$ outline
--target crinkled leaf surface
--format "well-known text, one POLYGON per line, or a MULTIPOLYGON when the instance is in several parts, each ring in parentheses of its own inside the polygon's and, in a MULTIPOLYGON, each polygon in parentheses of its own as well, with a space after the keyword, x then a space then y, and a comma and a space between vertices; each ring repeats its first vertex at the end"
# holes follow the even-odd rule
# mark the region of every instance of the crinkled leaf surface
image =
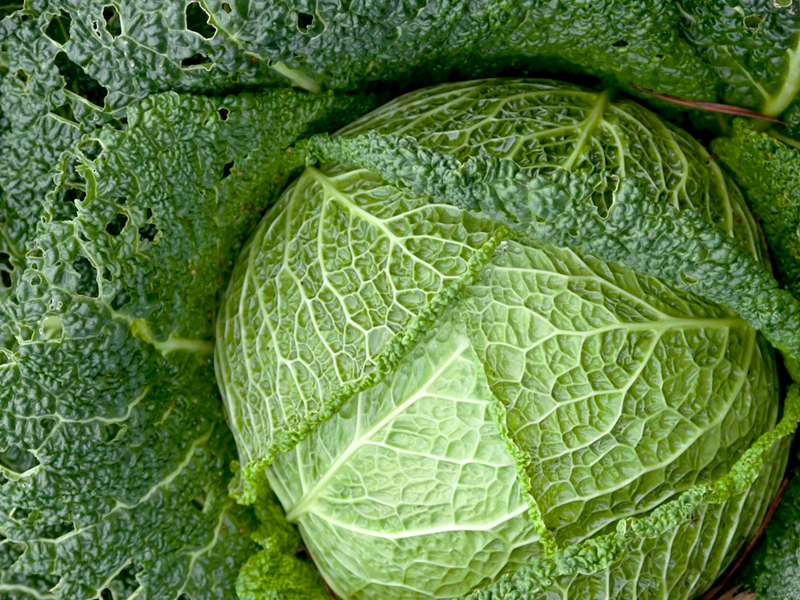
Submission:
MULTIPOLYGON (((748 493, 708 506, 694 484, 716 480, 778 419, 778 387, 772 349, 754 329, 730 311, 620 265, 539 244, 523 234, 500 245, 483 244, 468 260, 435 262, 447 246, 476 247, 467 219, 483 232, 494 230, 515 190, 480 186, 505 172, 499 158, 515 163, 511 181, 578 172, 594 184, 581 199, 602 216, 616 212, 620 182, 635 177, 644 188, 643 201, 699 216, 739 241, 739 251, 757 266, 764 244, 737 191, 697 143, 633 103, 611 103, 607 95, 549 81, 492 80, 466 84, 450 84, 410 94, 385 106, 320 145, 341 161, 309 168, 275 206, 237 266, 219 320, 218 369, 240 449, 253 477, 282 451, 267 473, 291 520, 297 520, 317 562, 333 588, 354 597, 412 598, 426 589, 443 598, 464 594, 453 582, 493 579, 523 563, 533 566, 512 587, 505 578, 485 589, 486 598, 538 598, 543 580, 564 597, 633 598, 643 593, 687 599, 709 586, 758 524, 780 475, 788 447, 766 452, 776 468, 742 486, 748 493), (487 466, 473 454, 465 463, 447 415, 459 411, 462 399, 500 402, 511 443, 503 448, 507 465, 517 464, 515 484, 531 494, 527 512, 474 526, 471 506, 489 502, 488 514, 514 514, 507 497, 484 485, 465 498, 460 480, 445 476, 456 462, 463 476, 487 466), (593 559, 547 558, 533 534, 541 517, 562 545, 611 532, 626 518, 661 511, 659 531, 599 548, 593 559), (387 307, 422 282, 413 313, 381 334, 382 353, 340 351, 351 338, 366 348, 364 325, 349 333, 369 305, 383 326, 387 307), (486 384, 478 396, 465 373, 446 393, 430 393, 439 383, 426 374, 454 352, 439 336, 467 357, 486 384), (446 154, 454 172, 475 178, 466 189, 426 162, 428 148, 446 154), (414 135, 382 162, 380 137, 414 135), (415 268, 405 268, 404 240, 420 240, 415 268), (411 466, 432 473, 420 494, 411 466), (404 473, 408 484, 399 490, 385 473, 404 473), (485 203, 460 202, 469 193, 488 196, 485 203), (380 358, 413 349, 396 363, 380 358), (463 323, 463 331, 452 337, 450 322, 463 323), (445 309, 424 310, 444 296, 445 309), (435 430, 428 416, 436 407, 439 417, 435 430), (637 570, 618 578, 618 568, 637 570), (468 163, 477 153, 486 163, 468 163)), ((469 438, 476 449, 492 440, 484 431, 469 438)))
POLYGON ((763 539, 737 577, 737 581, 746 589, 756 593, 758 598, 792 598, 800 595, 800 541, 798 537, 798 523, 800 523, 800 510, 798 506, 798 496, 800 492, 800 479, 795 471, 787 487, 763 539))
POLYGON ((730 169, 738 184, 746 191, 751 208, 761 221, 765 234, 768 238, 779 276, 784 284, 798 297, 800 297, 800 152, 765 133, 756 132, 744 122, 739 121, 735 123, 733 136, 715 140, 712 147, 723 163, 730 169))
MULTIPOLYGON (((126 130, 104 129, 95 136, 104 151, 94 160, 80 153, 70 155, 87 194, 69 221, 50 204, 28 256, 28 265, 3 308, 2 328, 8 341, 2 351, 0 406, 2 417, 3 483, 0 505, 5 550, 18 553, 9 572, 42 577, 60 598, 89 598, 110 592, 114 597, 179 598, 233 598, 235 578, 244 559, 258 548, 249 537, 257 521, 227 496, 228 466, 236 454, 223 417, 210 360, 212 315, 219 291, 245 235, 294 167, 293 157, 281 151, 303 134, 329 128, 362 112, 371 100, 278 90, 263 94, 218 99, 164 94, 128 108, 126 130)), ((72 174, 64 174, 58 185, 67 185, 72 174)))
POLYGON ((431 339, 418 346, 400 362, 391 381, 379 384, 350 399, 335 418, 291 452, 279 457, 268 478, 287 511, 287 519, 298 522, 310 551, 326 580, 340 596, 348 598, 401 597, 450 597, 462 595, 495 575, 499 564, 510 570, 523 563, 537 537, 533 521, 528 516, 528 500, 517 477, 517 468, 502 421, 503 407, 492 394, 462 324, 450 323, 435 329, 431 339), (386 567, 374 570, 376 562, 386 567))
POLYGON ((717 2, 681 2, 680 9, 685 15, 684 35, 703 61, 708 63, 721 83, 719 101, 735 105, 751 107, 769 115, 780 115, 789 109, 787 115, 791 129, 796 135, 800 124, 798 109, 800 105, 796 100, 800 87, 800 10, 790 2, 767 0, 724 0, 717 2))

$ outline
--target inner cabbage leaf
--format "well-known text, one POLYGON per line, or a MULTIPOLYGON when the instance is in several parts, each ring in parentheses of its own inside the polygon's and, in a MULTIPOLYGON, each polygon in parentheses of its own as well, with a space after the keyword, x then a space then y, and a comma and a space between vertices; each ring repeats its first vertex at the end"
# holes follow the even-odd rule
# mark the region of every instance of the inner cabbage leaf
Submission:
MULTIPOLYGON (((345 598, 454 598, 483 587, 487 598, 504 598, 504 574, 549 560, 555 544, 560 549, 616 530, 628 516, 646 518, 696 485, 722 478, 757 438, 777 424, 779 401, 774 351, 760 333, 728 309, 658 279, 572 249, 543 244, 522 232, 510 233, 489 210, 467 210, 429 198, 346 159, 308 167, 265 218, 237 264, 217 322, 216 367, 243 464, 240 500, 249 501, 265 473, 329 585, 345 598), (454 376, 454 359, 464 371, 454 376)), ((670 205, 676 213, 695 212, 736 240, 751 260, 764 261, 764 243, 736 188, 695 141, 637 105, 566 84, 533 80, 491 80, 439 86, 404 96, 347 127, 338 136, 355 139, 364 132, 412 136, 415 143, 463 161, 475 155, 512 160, 528 178, 580 174, 595 182, 588 199, 601 216, 613 211, 621 184, 636 177, 650 202, 670 205)), ((712 584, 761 520, 785 464, 786 444, 770 450, 772 464, 744 493, 673 519, 673 528, 625 543, 624 558, 559 558, 544 589, 532 578, 524 598, 692 598, 712 584)))

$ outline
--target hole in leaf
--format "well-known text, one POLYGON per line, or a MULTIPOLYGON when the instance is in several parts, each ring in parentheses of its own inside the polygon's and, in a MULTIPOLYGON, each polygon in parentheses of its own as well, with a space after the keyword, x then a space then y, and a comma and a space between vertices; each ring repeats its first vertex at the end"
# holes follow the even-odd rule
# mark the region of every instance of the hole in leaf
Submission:
POLYGON ((54 204, 54 219, 58 221, 68 221, 73 219, 77 216, 78 208, 78 203, 83 201, 86 195, 84 189, 71 187, 64 190, 62 200, 54 204))
POLYGON ((28 80, 28 76, 26 72, 22 69, 18 69, 15 74, 15 78, 19 81, 24 84, 27 84, 28 80))
POLYGON ((195 54, 181 61, 181 66, 186 67, 199 66, 209 64, 213 61, 201 53, 195 53, 195 54))
POLYGON ((75 291, 79 294, 90 297, 96 298, 100 295, 97 280, 97 270, 85 256, 79 256, 72 264, 73 268, 78 275, 78 279, 75 291))
POLYGON ((39 332, 42 339, 46 341, 60 341, 63 337, 63 323, 61 318, 57 315, 47 315, 42 321, 39 332))
POLYGON ((211 39, 216 34, 216 28, 210 24, 210 17, 198 2, 191 2, 186 7, 185 11, 186 21, 186 25, 189 30, 194 32, 206 39, 211 39))
POLYGON ((688 286, 694 285, 694 284, 698 283, 698 280, 691 277, 683 273, 680 273, 680 278, 682 282, 683 283, 688 286))
POLYGON ((616 47, 621 48, 626 47, 630 44, 625 40, 619 40, 615 42, 614 41, 613 46, 616 47))
POLYGON ((113 594, 109 588, 106 588, 101 591, 100 596, 101 600, 114 600, 113 594))
POLYGON ((12 279, 12 275, 14 268, 11 262, 11 258, 9 254, 5 252, 0 252, 0 287, 7 289, 11 289, 13 283, 12 279))
POLYGON ((233 168, 234 162, 232 161, 227 163, 226 163, 223 168, 223 172, 222 177, 223 179, 227 177, 231 174, 232 166, 233 168))
POLYGON ((104 87, 95 79, 74 62, 62 51, 57 54, 54 61, 60 73, 64 79, 66 88, 75 94, 84 98, 93 104, 99 107, 103 107, 105 103, 105 99, 108 94, 108 90, 104 87))
POLYGON ((205 507, 205 496, 202 494, 192 498, 191 502, 192 506, 198 510, 198 511, 203 512, 205 507))
POLYGON ((46 435, 50 434, 53 431, 57 424, 56 418, 45 418, 39 420, 39 425, 42 432, 46 435))
POLYGON ((139 228, 138 232, 141 237, 149 242, 153 242, 155 238, 158 233, 158 229, 156 225, 151 223, 148 223, 139 228))
POLYGON ((9 446, 0 452, 0 464, 9 470, 17 474, 21 474, 33 468, 39 464, 38 459, 31 453, 16 446, 9 446))
POLYGON ((81 242, 85 243, 89 242, 89 239, 83 231, 82 230, 78 232, 78 238, 81 242))
POLYGON ((107 32, 115 39, 122 34, 121 19, 117 7, 113 5, 108 5, 103 7, 103 11, 102 14, 105 21, 105 27, 107 32))
POLYGON ((118 236, 122 231, 126 225, 128 221, 128 216, 122 213, 118 213, 113 220, 106 225, 105 229, 108 234, 112 236, 118 236))
POLYGON ((307 33, 312 24, 314 20, 314 16, 310 14, 302 12, 297 12, 297 29, 303 33, 307 33))
POLYGON ((116 439, 124 427, 117 423, 112 422, 105 425, 103 433, 104 442, 109 443, 116 439))
POLYGON ((222 10, 227 13, 230 14, 232 11, 231 5, 226 2, 223 2, 221 6, 222 10))
POLYGON ((68 42, 70 38, 69 33, 72 20, 69 14, 61 13, 57 16, 52 17, 44 33, 47 37, 60 46, 62 46, 68 42))
POLYGON ((0 286, 6 290, 10 290, 13 286, 13 281, 11 276, 11 272, 7 270, 0 270, 0 286))
POLYGON ((37 531, 40 537, 47 539, 56 539, 69 533, 75 531, 75 527, 70 521, 59 521, 55 523, 37 523, 37 531))
POLYGON ((96 140, 93 139, 89 139, 82 142, 78 147, 87 159, 93 161, 97 159, 102 152, 103 148, 102 144, 96 140))
POLYGON ((222 121, 226 121, 227 120, 230 113, 229 109, 224 108, 220 108, 218 112, 219 116, 222 121))
POLYGON ((756 14, 752 14, 745 17, 743 20, 744 26, 752 32, 756 32, 760 27, 763 20, 761 16, 756 14))
POLYGON ((75 118, 73 113, 71 104, 67 102, 55 108, 51 113, 60 117, 68 121, 75 123, 77 122, 75 118))
POLYGON ((33 286, 37 286, 41 284, 41 279, 39 275, 34 275, 30 280, 30 284, 33 286))
POLYGON ((118 311, 130 302, 131 298, 126 291, 121 291, 115 295, 111 302, 111 306, 113 310, 118 311))
POLYGON ((145 211, 145 219, 149 219, 153 216, 153 212, 151 208, 149 207, 147 207, 145 211))
POLYGON ((127 197, 121 197, 117 199, 116 198, 116 203, 120 206, 125 206, 127 203, 127 197))
POLYGON ((103 270, 103 272, 102 276, 104 280, 109 281, 109 282, 113 280, 113 277, 111 272, 106 266, 103 270))

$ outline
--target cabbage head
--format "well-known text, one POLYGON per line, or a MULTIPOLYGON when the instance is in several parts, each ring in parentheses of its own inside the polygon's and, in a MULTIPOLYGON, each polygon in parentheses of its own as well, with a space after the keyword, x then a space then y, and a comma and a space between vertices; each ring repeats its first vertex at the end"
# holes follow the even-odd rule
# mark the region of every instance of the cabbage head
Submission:
MULTIPOLYGON (((612 260, 623 234, 670 255, 681 223, 661 231, 634 219, 616 239, 577 219, 554 235, 549 226, 572 210, 564 194, 581 198, 598 224, 635 203, 676 215, 695 214, 741 256, 767 265, 762 235, 733 184, 696 140, 635 103, 560 82, 541 80, 487 80, 437 86, 404 95, 317 144, 324 151, 298 146, 309 164, 266 215, 242 253, 217 318, 216 370, 242 464, 241 497, 250 502, 265 475, 331 590, 342 599, 387 600, 475 596, 481 599, 692 599, 707 590, 757 528, 782 476, 788 446, 774 445, 749 479, 730 474, 736 460, 779 420, 779 390, 774 349, 750 324, 727 307, 692 291, 703 278, 682 273, 676 282, 653 276, 651 252, 637 261, 612 260), (545 203, 538 213, 518 198, 514 185, 528 181, 545 203)), ((694 253, 692 237, 686 234, 679 246, 694 253)))

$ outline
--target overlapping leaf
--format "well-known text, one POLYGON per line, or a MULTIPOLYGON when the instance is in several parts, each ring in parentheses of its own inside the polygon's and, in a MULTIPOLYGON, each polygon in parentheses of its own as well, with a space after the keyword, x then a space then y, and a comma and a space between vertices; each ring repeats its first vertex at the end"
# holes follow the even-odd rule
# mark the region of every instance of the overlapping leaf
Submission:
POLYGON ((95 138, 103 150, 95 160, 79 152, 62 159, 76 168, 57 182, 67 187, 79 176, 87 194, 68 219, 51 203, 46 204, 46 220, 31 243, 27 267, 4 306, 0 405, 4 456, 2 497, 4 548, 26 548, 6 570, 26 576, 39 575, 62 598, 88 598, 110 593, 112 597, 191 598, 232 597, 239 567, 257 548, 250 538, 256 520, 228 498, 229 462, 235 458, 233 441, 225 424, 210 362, 211 324, 218 293, 244 237, 294 167, 292 155, 281 151, 300 135, 347 121, 367 107, 371 100, 283 91, 218 99, 172 95, 153 96, 127 111, 127 129, 104 128, 95 138))

